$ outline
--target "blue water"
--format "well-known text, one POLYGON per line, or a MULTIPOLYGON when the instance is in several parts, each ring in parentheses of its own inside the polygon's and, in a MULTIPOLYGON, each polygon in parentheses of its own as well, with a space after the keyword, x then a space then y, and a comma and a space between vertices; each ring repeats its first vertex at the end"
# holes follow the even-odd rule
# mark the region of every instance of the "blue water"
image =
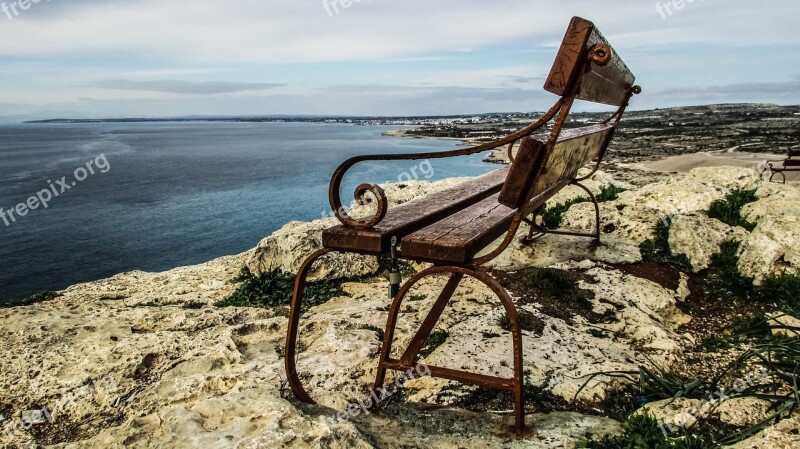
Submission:
MULTIPOLYGON (((160 271, 245 251, 290 220, 313 220, 328 212, 327 189, 331 173, 344 159, 358 154, 444 150, 459 147, 458 142, 382 136, 391 127, 304 123, 262 123, 178 122, 164 123, 29 124, 0 126, 0 208, 14 209, 15 217, 0 218, 0 301, 22 297, 41 290, 60 289, 75 283, 98 279, 129 270, 160 271), (43 190, 56 191, 46 209, 33 200, 35 208, 23 216, 16 215, 16 207, 43 190), (59 182, 65 175, 68 189, 61 193, 59 182)), ((418 162, 404 161, 395 163, 363 163, 351 170, 342 189, 342 199, 351 199, 354 187, 361 182, 396 181, 403 171, 425 180, 430 171, 411 170, 418 162)), ((493 168, 480 155, 444 160, 432 160, 433 175, 428 180, 485 173, 493 168)))

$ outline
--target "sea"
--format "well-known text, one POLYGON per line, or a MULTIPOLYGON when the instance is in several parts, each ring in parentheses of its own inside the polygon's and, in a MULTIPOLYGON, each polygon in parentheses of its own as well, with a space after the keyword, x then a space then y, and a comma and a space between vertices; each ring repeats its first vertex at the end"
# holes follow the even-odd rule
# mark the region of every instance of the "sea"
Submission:
MULTIPOLYGON (((307 221, 330 215, 327 191, 331 174, 342 161, 354 155, 449 150, 464 145, 457 141, 387 136, 383 134, 398 127, 312 122, 235 122, 201 121, 194 122, 66 123, 0 124, 0 305, 45 290, 59 290, 76 283, 95 280, 131 270, 156 271, 205 262, 221 256, 242 253, 290 221, 307 221)), ((410 179, 433 180, 457 176, 475 176, 491 171, 492 165, 482 161, 485 154, 429 161, 367 162, 355 166, 345 178, 341 193, 344 202, 352 198, 354 187, 363 182, 402 182, 410 179)))

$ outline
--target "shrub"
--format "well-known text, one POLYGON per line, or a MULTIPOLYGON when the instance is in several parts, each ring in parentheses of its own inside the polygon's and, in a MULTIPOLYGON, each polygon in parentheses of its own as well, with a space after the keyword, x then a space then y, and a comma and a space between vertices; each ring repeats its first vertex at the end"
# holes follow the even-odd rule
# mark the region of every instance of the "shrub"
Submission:
POLYGON ((708 212, 708 216, 719 220, 731 226, 740 226, 750 231, 754 229, 756 225, 745 220, 741 215, 741 209, 744 205, 758 200, 755 189, 750 190, 737 188, 730 191, 723 199, 717 200, 712 203, 708 212))

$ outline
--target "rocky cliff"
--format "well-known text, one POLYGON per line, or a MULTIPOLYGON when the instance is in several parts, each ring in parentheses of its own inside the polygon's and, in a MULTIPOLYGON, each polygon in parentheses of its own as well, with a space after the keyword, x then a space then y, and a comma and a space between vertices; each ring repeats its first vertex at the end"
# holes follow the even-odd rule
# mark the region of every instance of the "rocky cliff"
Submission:
MULTIPOLYGON (((61 447, 247 447, 406 448, 573 447, 590 433, 596 437, 621 432, 621 423, 603 413, 611 393, 624 384, 623 378, 590 375, 600 372, 636 372, 641 365, 691 371, 696 364, 687 359, 709 328, 695 325, 709 319, 693 306, 693 289, 727 241, 737 241, 738 270, 758 284, 776 274, 800 270, 800 184, 766 184, 749 169, 721 167, 698 169, 641 186, 623 183, 600 171, 587 184, 598 195, 611 184, 625 190, 601 202, 603 244, 595 248, 585 239, 548 234, 529 248, 516 243, 492 264, 533 324, 524 333, 524 357, 527 380, 535 394, 528 420, 535 434, 519 441, 506 429, 511 419, 509 411, 485 406, 494 398, 474 388, 427 377, 410 380, 381 413, 355 413, 342 420, 339 413, 366 396, 372 381, 388 304, 385 280, 375 274, 379 266, 373 258, 336 255, 323 259, 313 278, 345 278, 343 293, 307 311, 302 322, 299 368, 312 396, 321 402, 316 408, 299 404, 286 396, 282 356, 286 325, 286 307, 246 308, 214 306, 239 287, 233 280, 244 265, 257 275, 277 270, 293 274, 306 255, 320 246, 320 231, 334 222, 330 219, 288 224, 247 253, 159 273, 132 272, 66 289, 59 298, 29 306, 0 309, 0 352, 3 362, 0 379, 0 444, 11 447, 33 444, 61 447), (741 217, 755 228, 732 226, 707 215, 711 205, 739 187, 754 189, 757 198, 742 208, 741 217), (526 288, 525 280, 532 272, 553 276, 571 285, 568 299, 526 288), (641 249, 660 238, 667 240, 672 256, 688 262, 683 271, 653 262, 641 249), (47 408, 47 416, 40 423, 21 425, 22 413, 47 408)), ((511 375, 511 345, 492 295, 478 282, 468 282, 456 294, 439 327, 445 337, 422 361, 493 375, 511 375)), ((401 348, 430 307, 442 282, 423 281, 403 310, 396 338, 401 348)), ((800 446, 797 416, 763 431, 735 447, 787 448, 800 446)), ((460 182, 447 180, 434 183, 414 182, 386 187, 395 205, 460 182)), ((733 400, 720 420, 734 426, 751 424, 764 404, 733 400)), ((591 229, 591 203, 578 202, 561 216, 562 227, 591 229)), ((672 402, 648 404, 654 414, 666 415, 683 407, 672 402)), ((566 188, 550 204, 563 203, 580 195, 579 189, 566 188)))

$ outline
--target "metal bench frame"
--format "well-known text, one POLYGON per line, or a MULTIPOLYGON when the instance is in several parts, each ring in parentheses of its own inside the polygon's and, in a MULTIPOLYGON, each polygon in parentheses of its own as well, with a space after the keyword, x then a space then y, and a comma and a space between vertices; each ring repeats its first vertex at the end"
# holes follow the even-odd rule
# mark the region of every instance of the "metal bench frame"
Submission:
MULTIPOLYGON (((525 423, 522 334, 517 310, 510 296, 497 280, 481 267, 504 252, 513 241, 521 224, 525 223, 531 226, 531 232, 521 240, 528 244, 536 238, 547 233, 553 233, 589 237, 599 244, 600 237, 600 219, 598 201, 588 188, 581 183, 597 171, 609 142, 606 142, 590 174, 559 184, 559 189, 570 183, 585 190, 594 204, 597 223, 594 233, 580 233, 550 230, 536 223, 536 217, 543 205, 530 203, 532 192, 516 212, 501 244, 486 254, 459 265, 432 262, 433 266, 414 275, 405 282, 393 298, 389 312, 374 385, 376 391, 384 386, 387 370, 407 371, 418 367, 417 359, 440 317, 464 277, 469 276, 486 285, 497 297, 503 306, 510 324, 513 344, 513 378, 489 376, 436 366, 428 366, 431 376, 509 391, 514 395, 515 411, 515 431, 521 435, 525 430, 525 423), (439 275, 448 275, 449 279, 399 360, 391 357, 395 329, 402 303, 410 289, 423 279, 439 275)), ((609 140, 618 126, 631 97, 642 90, 631 82, 623 86, 615 99, 602 101, 604 92, 582 92, 583 73, 603 67, 613 61, 627 70, 590 21, 574 17, 553 70, 559 70, 560 65, 573 64, 576 68, 572 75, 563 74, 563 84, 559 86, 550 83, 544 88, 560 95, 553 107, 535 122, 521 130, 495 141, 470 148, 441 152, 360 156, 345 161, 335 172, 330 183, 329 198, 332 209, 342 224, 351 228, 368 229, 381 222, 389 207, 383 190, 378 185, 366 183, 357 187, 354 196, 359 205, 376 201, 377 209, 373 216, 363 219, 351 218, 342 206, 339 192, 344 174, 355 164, 365 161, 434 159, 469 155, 497 149, 509 144, 508 151, 513 162, 513 148, 520 140, 543 130, 548 123, 553 123, 547 142, 548 152, 555 146, 569 116, 572 106, 577 99, 587 99, 614 105, 619 108, 602 123, 614 125, 609 140), (594 40, 598 35, 602 41, 586 46, 587 37, 583 35, 579 48, 570 34, 585 33, 587 27, 592 27, 594 40), (566 53, 572 61, 560 60, 566 53), (366 199, 371 194, 375 199, 366 199)), ((307 276, 314 262, 323 256, 337 250, 333 248, 321 248, 305 260, 296 276, 285 349, 285 366, 289 386, 297 399, 307 403, 315 403, 302 385, 296 364, 299 322, 302 310, 302 299, 307 276)), ((346 251, 357 253, 388 256, 365 251, 346 251)), ((403 258, 402 243, 396 254, 403 258)))
POLYGON ((771 171, 771 175, 769 181, 772 182, 775 175, 780 174, 782 178, 782 183, 786 184, 786 179, 785 172, 800 172, 800 148, 796 148, 788 151, 787 158, 781 161, 772 161, 767 163, 771 171), (784 165, 781 167, 776 167, 772 164, 776 162, 780 162, 784 165))

